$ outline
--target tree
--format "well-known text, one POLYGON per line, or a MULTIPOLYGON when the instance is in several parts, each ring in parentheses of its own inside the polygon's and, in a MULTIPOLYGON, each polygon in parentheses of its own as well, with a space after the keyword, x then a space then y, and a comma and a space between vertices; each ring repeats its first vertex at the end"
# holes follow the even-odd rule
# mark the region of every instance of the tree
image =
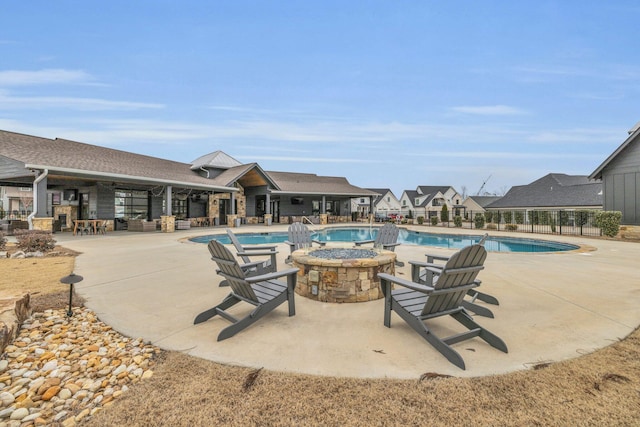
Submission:
POLYGON ((448 222, 449 220, 449 216, 448 207, 445 203, 442 207, 441 212, 441 221, 444 222, 448 222))

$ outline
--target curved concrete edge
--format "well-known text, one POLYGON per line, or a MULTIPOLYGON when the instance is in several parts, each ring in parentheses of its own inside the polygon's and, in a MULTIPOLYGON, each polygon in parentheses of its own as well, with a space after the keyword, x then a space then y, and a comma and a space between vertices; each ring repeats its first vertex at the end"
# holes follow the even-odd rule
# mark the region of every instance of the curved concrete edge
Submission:
MULTIPOLYGON (((509 347, 508 355, 498 351, 476 338, 454 345, 466 361, 467 371, 462 371, 452 365, 393 313, 391 328, 383 327, 383 300, 352 304, 318 303, 296 295, 296 317, 288 317, 286 307, 282 306, 233 338, 217 343, 216 336, 228 322, 216 317, 200 325, 192 325, 194 315, 218 303, 229 291, 221 287, 205 245, 180 242, 186 236, 225 233, 220 229, 192 229, 183 233, 113 234, 105 236, 66 237, 58 242, 83 253, 77 260, 76 272, 86 278, 76 289, 101 319, 125 335, 143 338, 165 349, 180 351, 221 363, 316 375, 374 378, 417 378, 426 371, 463 377, 499 374, 529 368, 536 363, 565 360, 599 349, 631 333, 640 323, 636 262, 640 255, 640 245, 636 243, 565 236, 552 236, 497 232, 490 234, 567 242, 590 249, 560 253, 520 254, 490 254, 479 277, 483 283, 480 289, 500 299, 500 306, 488 306, 495 314, 495 319, 477 318, 478 322, 503 339, 509 347)), ((399 260, 423 259, 427 248, 401 244, 396 250, 399 260)), ((449 318, 430 322, 434 331, 449 333, 455 325, 449 318)), ((236 232, 286 231, 286 226, 258 227, 246 226, 236 232)), ((279 267, 283 268, 289 247, 281 243, 278 256, 279 267)), ((428 248, 428 252, 450 255, 454 250, 428 248)), ((441 229, 448 234, 469 234, 469 230, 441 229)), ((407 266, 396 270, 399 275, 410 276, 407 266)), ((415 226, 416 230, 427 232, 440 229, 415 226)))

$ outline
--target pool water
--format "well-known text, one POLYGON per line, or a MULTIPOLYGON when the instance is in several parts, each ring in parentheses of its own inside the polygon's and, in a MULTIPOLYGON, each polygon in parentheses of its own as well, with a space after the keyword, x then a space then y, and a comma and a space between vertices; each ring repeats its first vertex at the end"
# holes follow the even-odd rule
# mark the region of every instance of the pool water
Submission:
MULTIPOLYGON (((485 242, 485 248, 491 252, 554 252, 576 250, 579 246, 563 243, 532 239, 490 236, 485 242)), ((406 230, 401 228, 398 239, 399 243, 423 246, 458 249, 465 247, 478 242, 482 236, 437 234, 406 230)), ((378 229, 374 227, 350 227, 348 228, 326 228, 312 235, 313 239, 329 242, 351 242, 375 239, 378 229)), ((288 238, 287 232, 271 232, 267 233, 238 233, 237 237, 241 244, 275 244, 285 242, 288 238)), ((195 237, 189 240, 200 243, 208 243, 212 238, 224 244, 231 244, 227 234, 218 234, 195 237)))

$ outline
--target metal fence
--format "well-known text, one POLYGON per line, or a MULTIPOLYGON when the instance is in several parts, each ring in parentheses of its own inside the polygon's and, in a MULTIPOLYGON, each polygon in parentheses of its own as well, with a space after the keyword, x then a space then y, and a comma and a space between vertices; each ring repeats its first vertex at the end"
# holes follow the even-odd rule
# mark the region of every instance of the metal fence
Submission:
POLYGON ((569 235, 602 236, 601 229, 595 225, 595 216, 598 211, 592 210, 494 210, 483 212, 467 211, 459 216, 449 216, 448 221, 442 221, 440 215, 422 219, 407 219, 411 221, 429 226, 433 225, 441 227, 511 231, 529 233, 569 235), (433 218, 437 220, 435 224, 433 218))

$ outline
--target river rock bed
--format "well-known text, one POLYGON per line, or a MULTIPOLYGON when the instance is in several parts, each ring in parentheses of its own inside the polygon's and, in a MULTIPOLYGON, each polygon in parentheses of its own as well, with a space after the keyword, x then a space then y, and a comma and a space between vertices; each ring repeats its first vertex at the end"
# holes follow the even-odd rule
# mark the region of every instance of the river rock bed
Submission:
POLYGON ((8 346, 0 359, 0 427, 9 426, 23 427, 51 425, 74 426, 110 404, 128 390, 129 385, 152 376, 156 355, 160 353, 159 349, 138 339, 124 337, 99 320, 91 310, 77 307, 73 309, 73 317, 67 317, 66 310, 49 310, 34 314, 25 321, 17 338, 8 346))

